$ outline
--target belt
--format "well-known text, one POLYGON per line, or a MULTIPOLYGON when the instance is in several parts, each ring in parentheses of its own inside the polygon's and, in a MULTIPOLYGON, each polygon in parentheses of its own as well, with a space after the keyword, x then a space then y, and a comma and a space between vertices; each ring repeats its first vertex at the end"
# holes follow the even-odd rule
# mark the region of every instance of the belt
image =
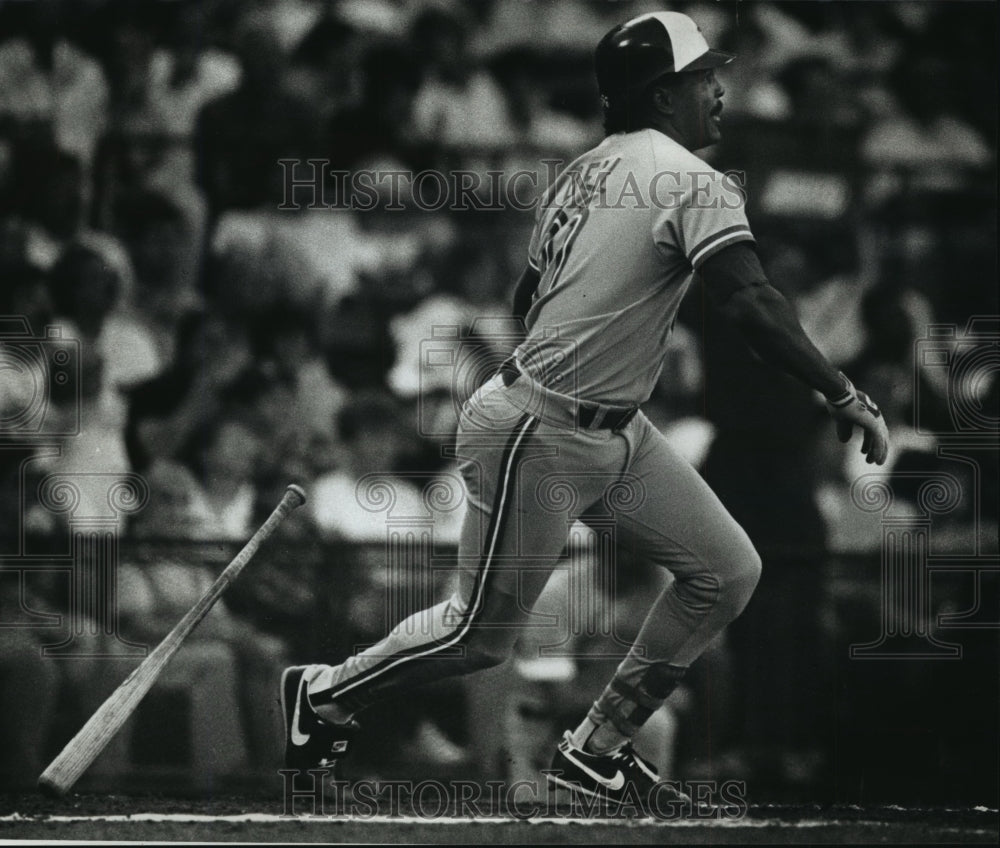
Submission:
MULTIPOLYGON (((625 407, 611 406, 590 401, 576 400, 567 396, 563 396, 567 405, 575 405, 575 420, 578 427, 585 429, 605 429, 617 432, 625 428, 639 410, 639 406, 625 407)), ((531 379, 519 369, 514 357, 510 356, 500 367, 498 373, 502 379, 504 386, 509 387, 520 379, 531 379)), ((549 396, 558 396, 556 392, 546 391, 549 396)))
POLYGON ((587 402, 580 402, 577 412, 577 421, 580 427, 587 429, 609 429, 613 431, 620 431, 631 421, 638 411, 638 406, 624 409, 611 408, 599 404, 587 402))

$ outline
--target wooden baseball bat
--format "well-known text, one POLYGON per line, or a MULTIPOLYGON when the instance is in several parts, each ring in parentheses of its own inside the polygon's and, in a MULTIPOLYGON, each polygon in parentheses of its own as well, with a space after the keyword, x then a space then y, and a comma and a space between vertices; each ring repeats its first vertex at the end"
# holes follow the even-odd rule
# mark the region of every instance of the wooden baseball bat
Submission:
POLYGON ((291 511, 307 501, 303 488, 293 484, 288 486, 277 507, 200 599, 146 658, 129 675, 105 701, 39 777, 38 786, 45 794, 65 795, 130 717, 185 639, 206 615, 220 596, 236 578, 262 544, 291 511))

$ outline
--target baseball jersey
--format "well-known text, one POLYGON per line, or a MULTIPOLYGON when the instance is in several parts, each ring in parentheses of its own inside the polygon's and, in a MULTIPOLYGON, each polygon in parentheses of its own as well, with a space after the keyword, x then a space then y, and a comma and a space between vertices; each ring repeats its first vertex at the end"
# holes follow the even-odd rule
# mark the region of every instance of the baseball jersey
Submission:
POLYGON ((529 263, 541 276, 526 318, 527 336, 516 352, 520 367, 544 386, 582 399, 629 406, 648 400, 661 370, 668 337, 681 301, 701 263, 728 244, 753 238, 745 213, 742 185, 732 176, 721 173, 665 135, 653 129, 612 135, 570 164, 541 198, 529 247, 529 263))

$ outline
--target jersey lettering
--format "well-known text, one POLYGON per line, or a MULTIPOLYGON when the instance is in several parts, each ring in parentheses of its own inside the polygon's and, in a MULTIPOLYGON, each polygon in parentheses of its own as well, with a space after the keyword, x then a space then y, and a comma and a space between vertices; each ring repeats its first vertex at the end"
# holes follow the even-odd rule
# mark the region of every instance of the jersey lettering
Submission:
POLYGON ((543 275, 543 286, 547 292, 555 288, 573 245, 588 216, 589 209, 585 206, 569 212, 565 209, 560 209, 546 233, 541 248, 541 271, 543 275))

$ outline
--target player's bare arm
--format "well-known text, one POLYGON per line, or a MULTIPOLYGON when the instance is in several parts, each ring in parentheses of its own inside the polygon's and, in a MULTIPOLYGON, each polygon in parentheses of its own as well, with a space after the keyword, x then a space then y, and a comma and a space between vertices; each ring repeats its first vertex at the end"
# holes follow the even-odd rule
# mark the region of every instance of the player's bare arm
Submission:
POLYGON ((869 463, 884 464, 889 446, 888 431, 878 407, 862 392, 857 391, 849 380, 832 366, 806 335, 787 299, 768 282, 755 251, 748 242, 741 242, 727 247, 705 260, 700 269, 709 296, 719 311, 740 330, 753 350, 763 359, 797 378, 826 397, 828 409, 837 423, 838 437, 845 442, 850 439, 854 424, 862 428, 864 435, 862 449, 869 463))

